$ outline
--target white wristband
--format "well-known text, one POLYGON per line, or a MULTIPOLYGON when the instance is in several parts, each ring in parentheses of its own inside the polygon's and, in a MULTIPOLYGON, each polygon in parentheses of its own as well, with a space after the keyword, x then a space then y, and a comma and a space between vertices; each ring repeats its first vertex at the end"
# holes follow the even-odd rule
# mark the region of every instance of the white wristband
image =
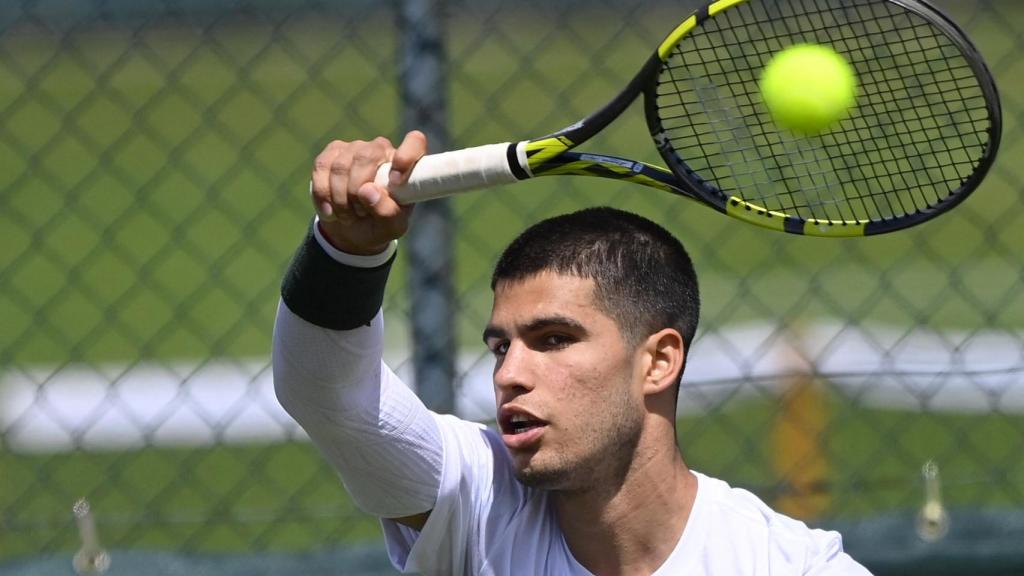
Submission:
POLYGON ((339 263, 354 267, 365 268, 374 268, 382 265, 388 262, 394 254, 397 249, 397 240, 392 240, 384 251, 380 253, 372 255, 355 255, 340 250, 333 246, 322 234, 319 228, 320 217, 318 215, 313 224, 313 234, 321 248, 333 259, 339 263))

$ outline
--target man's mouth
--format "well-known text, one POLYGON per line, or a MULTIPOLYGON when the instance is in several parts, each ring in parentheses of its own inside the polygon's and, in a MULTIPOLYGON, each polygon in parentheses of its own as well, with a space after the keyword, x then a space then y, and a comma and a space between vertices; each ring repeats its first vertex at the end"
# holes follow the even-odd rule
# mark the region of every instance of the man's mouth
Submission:
POLYGON ((547 422, 521 409, 506 407, 501 410, 499 422, 503 440, 508 448, 513 450, 526 448, 538 442, 548 426, 547 422))
POLYGON ((545 425, 544 423, 538 420, 532 419, 526 415, 516 413, 509 420, 509 433, 516 435, 523 433, 531 429, 540 427, 545 425))

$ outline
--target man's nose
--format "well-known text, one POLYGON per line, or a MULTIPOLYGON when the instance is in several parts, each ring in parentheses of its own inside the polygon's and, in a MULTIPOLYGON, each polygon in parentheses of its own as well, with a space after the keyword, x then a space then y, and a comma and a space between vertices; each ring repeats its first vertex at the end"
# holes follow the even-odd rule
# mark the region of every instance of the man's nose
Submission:
POLYGON ((520 392, 531 390, 534 385, 534 379, 530 376, 532 375, 530 350, 521 341, 511 341, 504 355, 498 359, 494 373, 494 384, 497 389, 520 389, 520 392))

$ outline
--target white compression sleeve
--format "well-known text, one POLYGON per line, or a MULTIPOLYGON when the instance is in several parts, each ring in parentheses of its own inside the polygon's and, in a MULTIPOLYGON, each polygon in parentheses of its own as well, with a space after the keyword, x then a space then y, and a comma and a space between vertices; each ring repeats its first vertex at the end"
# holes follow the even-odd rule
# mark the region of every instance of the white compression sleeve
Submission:
POLYGON ((282 301, 278 308, 273 341, 273 368, 276 394, 282 406, 304 428, 320 451, 338 472, 355 503, 367 513, 386 518, 400 517, 425 512, 433 508, 440 485, 443 450, 440 432, 434 416, 382 361, 383 318, 379 312, 369 325, 349 330, 332 330, 317 326, 297 316, 282 301))

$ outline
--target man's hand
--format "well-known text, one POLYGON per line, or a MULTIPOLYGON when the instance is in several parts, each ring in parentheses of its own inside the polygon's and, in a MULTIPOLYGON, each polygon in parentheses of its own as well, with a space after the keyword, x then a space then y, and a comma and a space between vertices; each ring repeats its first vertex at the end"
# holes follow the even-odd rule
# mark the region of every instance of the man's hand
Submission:
POLYGON ((311 194, 314 207, 321 216, 321 231, 334 246, 345 252, 360 255, 378 254, 387 248, 389 242, 402 236, 408 228, 412 207, 399 205, 391 197, 386 186, 378 186, 374 181, 378 167, 388 161, 392 162, 389 187, 406 182, 414 165, 426 152, 426 136, 420 131, 410 131, 397 149, 385 138, 379 137, 372 141, 332 141, 315 159, 311 181, 311 194))

